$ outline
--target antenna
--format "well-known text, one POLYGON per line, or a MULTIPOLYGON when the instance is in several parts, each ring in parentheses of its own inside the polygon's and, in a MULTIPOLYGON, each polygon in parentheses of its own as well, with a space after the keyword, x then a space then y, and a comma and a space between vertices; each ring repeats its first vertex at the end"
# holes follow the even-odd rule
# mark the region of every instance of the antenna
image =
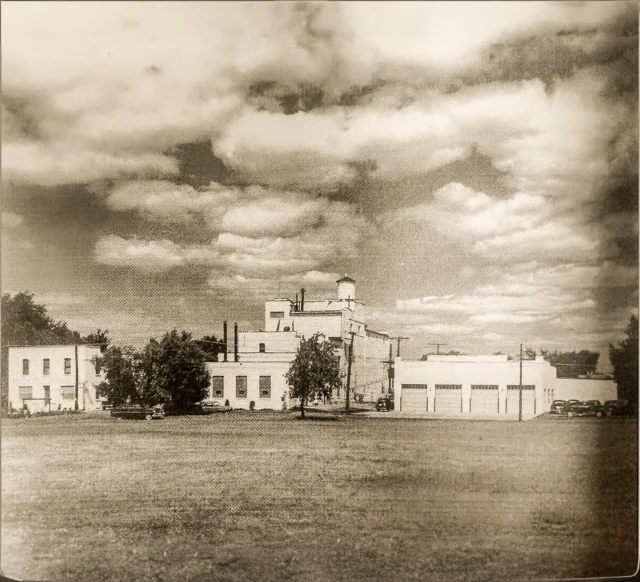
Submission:
POLYGON ((439 352, 440 345, 441 346, 449 345, 449 344, 441 342, 437 342, 435 343, 431 343, 428 345, 435 345, 436 347, 436 355, 440 355, 439 352))

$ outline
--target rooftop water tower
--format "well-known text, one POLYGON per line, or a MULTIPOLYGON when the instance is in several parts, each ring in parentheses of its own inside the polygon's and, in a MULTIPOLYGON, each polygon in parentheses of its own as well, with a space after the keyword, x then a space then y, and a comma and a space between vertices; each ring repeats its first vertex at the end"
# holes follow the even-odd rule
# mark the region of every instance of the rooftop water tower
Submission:
POLYGON ((338 285, 338 300, 355 300, 355 280, 349 277, 345 273, 345 276, 340 279, 336 281, 338 285))

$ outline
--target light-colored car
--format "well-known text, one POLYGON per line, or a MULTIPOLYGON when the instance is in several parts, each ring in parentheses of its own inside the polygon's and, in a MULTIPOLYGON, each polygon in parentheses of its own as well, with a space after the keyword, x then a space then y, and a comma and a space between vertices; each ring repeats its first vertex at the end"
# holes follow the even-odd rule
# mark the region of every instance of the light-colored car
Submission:
POLYGON ((124 419, 143 419, 150 420, 163 419, 165 414, 162 406, 158 405, 149 407, 138 404, 126 404, 128 405, 114 406, 111 411, 111 416, 115 418, 124 419))

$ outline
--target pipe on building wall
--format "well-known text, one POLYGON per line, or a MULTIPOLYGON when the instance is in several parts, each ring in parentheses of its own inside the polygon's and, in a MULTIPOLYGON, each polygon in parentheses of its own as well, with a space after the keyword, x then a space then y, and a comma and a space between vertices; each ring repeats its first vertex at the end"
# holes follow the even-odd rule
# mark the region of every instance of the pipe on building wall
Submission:
POLYGON ((238 324, 234 322, 234 362, 238 362, 238 324))
POLYGON ((227 362, 227 358, 228 346, 227 347, 228 340, 227 325, 227 321, 223 321, 223 338, 224 362, 227 362))
POLYGON ((301 294, 300 307, 300 311, 304 311, 304 301, 305 289, 303 288, 301 288, 301 294))

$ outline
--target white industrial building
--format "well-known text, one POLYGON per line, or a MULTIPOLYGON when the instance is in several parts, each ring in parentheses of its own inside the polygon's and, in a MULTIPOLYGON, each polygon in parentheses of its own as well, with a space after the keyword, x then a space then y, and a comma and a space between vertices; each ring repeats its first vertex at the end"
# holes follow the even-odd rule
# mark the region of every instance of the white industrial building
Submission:
POLYGON ((522 378, 519 360, 508 360, 507 355, 462 355, 458 356, 438 355, 429 355, 426 360, 410 361, 397 358, 395 362, 395 408, 400 411, 441 417, 478 415, 486 417, 505 418, 518 418, 522 406, 522 418, 526 419, 548 412, 554 399, 576 399, 581 400, 596 399, 602 402, 617 398, 617 387, 612 380, 557 379, 555 368, 541 356, 522 362, 522 378))
POLYGON ((100 408, 101 403, 96 396, 96 386, 103 380, 103 376, 96 371, 95 361, 100 352, 100 346, 79 344, 75 345, 18 346, 8 348, 8 389, 9 409, 27 409, 31 412, 62 410, 87 410, 100 408))
MULTIPOLYGON (((319 333, 333 345, 340 360, 341 371, 345 379, 350 345, 353 340, 351 379, 352 392, 370 400, 389 390, 388 362, 390 354, 391 339, 388 334, 369 329, 365 321, 363 311, 364 304, 355 298, 355 280, 345 276, 337 281, 337 298, 316 300, 305 299, 304 288, 295 299, 283 298, 265 301, 264 329, 259 331, 238 332, 235 325, 233 343, 227 342, 227 329, 225 324, 222 361, 208 363, 211 380, 210 397, 221 402, 228 401, 233 408, 249 408, 252 400, 256 409, 281 409, 289 406, 288 387, 284 377, 294 359, 301 339, 319 333)), ((345 393, 334 395, 343 399, 345 393)))

